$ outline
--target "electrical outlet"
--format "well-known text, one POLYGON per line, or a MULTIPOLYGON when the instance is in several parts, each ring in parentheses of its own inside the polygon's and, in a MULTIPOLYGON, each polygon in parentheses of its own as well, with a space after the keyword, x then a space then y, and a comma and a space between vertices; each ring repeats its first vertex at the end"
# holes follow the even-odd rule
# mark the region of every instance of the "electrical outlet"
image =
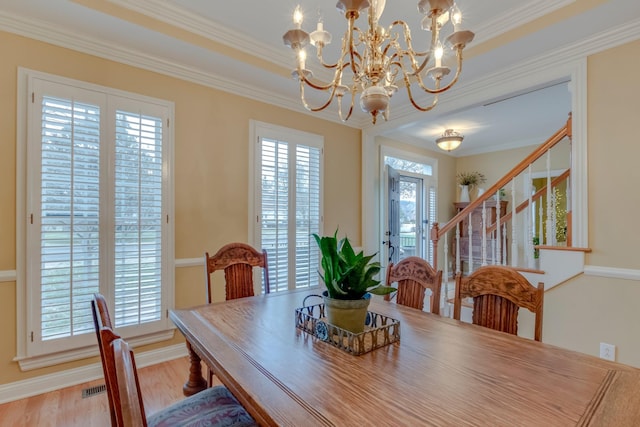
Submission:
POLYGON ((615 345, 606 343, 600 343, 600 358, 607 359, 605 360, 615 361, 615 357, 616 349, 615 345))

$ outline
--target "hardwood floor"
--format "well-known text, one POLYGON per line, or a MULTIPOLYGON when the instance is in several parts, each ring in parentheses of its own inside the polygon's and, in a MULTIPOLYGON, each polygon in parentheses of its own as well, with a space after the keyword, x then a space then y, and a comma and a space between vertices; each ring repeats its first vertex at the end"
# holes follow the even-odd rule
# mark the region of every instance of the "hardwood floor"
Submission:
MULTIPOLYGON (((93 426, 100 427, 108 427, 110 423, 107 394, 104 392, 82 399, 82 390, 86 388, 104 384, 104 379, 82 384, 0 405, 0 427, 81 427, 93 426)), ((188 376, 189 364, 189 358, 185 357, 139 369, 139 378, 147 414, 152 414, 158 410, 184 398, 182 387, 188 376)))

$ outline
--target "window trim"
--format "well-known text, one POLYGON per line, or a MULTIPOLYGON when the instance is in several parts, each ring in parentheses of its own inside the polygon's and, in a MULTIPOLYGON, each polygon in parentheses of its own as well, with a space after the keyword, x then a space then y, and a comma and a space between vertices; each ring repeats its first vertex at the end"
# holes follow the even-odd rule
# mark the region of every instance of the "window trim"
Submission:
POLYGON ((163 211, 169 219, 163 232, 163 247, 166 261, 162 267, 163 287, 163 298, 167 311, 163 314, 161 330, 154 332, 145 331, 138 332, 129 328, 120 328, 119 331, 130 340, 143 344, 167 340, 173 336, 175 327, 168 317, 168 310, 174 307, 175 281, 174 275, 175 247, 174 173, 173 169, 175 145, 174 128, 174 102, 163 100, 86 82, 19 67, 17 72, 16 145, 16 320, 16 356, 13 361, 18 361, 22 370, 34 369, 92 356, 94 352, 93 344, 53 353, 40 353, 36 355, 29 351, 29 292, 26 281, 28 264, 27 249, 27 229, 29 200, 27 184, 29 153, 27 149, 29 120, 28 119, 28 107, 31 100, 29 81, 34 78, 94 91, 102 92, 123 98, 156 105, 165 109, 168 122, 163 124, 163 140, 166 145, 166 156, 163 160, 163 168, 167 171, 165 199, 163 203, 163 211))
MULTIPOLYGON (((250 120, 249 127, 249 165, 248 194, 248 242, 255 247, 261 247, 258 237, 260 229, 258 225, 260 221, 260 213, 257 209, 261 206, 258 197, 259 193, 256 189, 256 177, 260 172, 260 166, 257 154, 261 137, 295 143, 315 147, 321 149, 320 174, 320 216, 319 233, 323 235, 324 214, 324 136, 255 120, 250 120)), ((261 281, 254 279, 254 291, 258 295, 261 291, 261 281)))

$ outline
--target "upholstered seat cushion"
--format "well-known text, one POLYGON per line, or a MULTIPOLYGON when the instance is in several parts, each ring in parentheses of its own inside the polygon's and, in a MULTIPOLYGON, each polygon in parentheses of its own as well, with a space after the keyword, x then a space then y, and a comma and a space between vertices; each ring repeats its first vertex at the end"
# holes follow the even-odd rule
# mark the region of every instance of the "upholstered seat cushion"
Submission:
POLYGON ((148 417, 148 427, 222 427, 231 426, 236 427, 257 425, 252 418, 225 386, 215 386, 207 389, 174 404, 148 417))

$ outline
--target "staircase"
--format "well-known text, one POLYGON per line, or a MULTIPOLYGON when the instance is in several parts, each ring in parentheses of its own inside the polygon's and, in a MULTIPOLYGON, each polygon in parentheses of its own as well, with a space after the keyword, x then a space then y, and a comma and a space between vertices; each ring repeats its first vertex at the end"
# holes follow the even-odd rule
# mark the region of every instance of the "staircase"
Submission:
MULTIPOLYGON (((585 254, 590 249, 572 247, 571 194, 571 114, 566 124, 476 199, 471 202, 448 222, 443 224, 434 224, 430 236, 433 245, 434 265, 438 265, 439 258, 444 258, 443 271, 446 296, 452 287, 446 286, 456 273, 466 275, 482 265, 497 264, 508 265, 517 269, 532 283, 543 282, 548 290, 583 272, 585 254), (487 218, 496 216, 487 214, 488 205, 495 206, 495 200, 507 200, 508 204, 506 214, 499 209, 494 223, 488 223, 487 218), (472 212, 482 212, 480 229, 472 230, 472 212), (468 237, 464 242, 465 256, 461 256, 461 229, 463 222, 468 229, 463 230, 468 237), (506 199, 501 199, 502 189, 509 193, 506 199), (561 198, 566 198, 563 205, 561 198), (531 187, 534 182, 539 185, 531 187)), ((475 222, 478 229, 478 217, 475 222)))

